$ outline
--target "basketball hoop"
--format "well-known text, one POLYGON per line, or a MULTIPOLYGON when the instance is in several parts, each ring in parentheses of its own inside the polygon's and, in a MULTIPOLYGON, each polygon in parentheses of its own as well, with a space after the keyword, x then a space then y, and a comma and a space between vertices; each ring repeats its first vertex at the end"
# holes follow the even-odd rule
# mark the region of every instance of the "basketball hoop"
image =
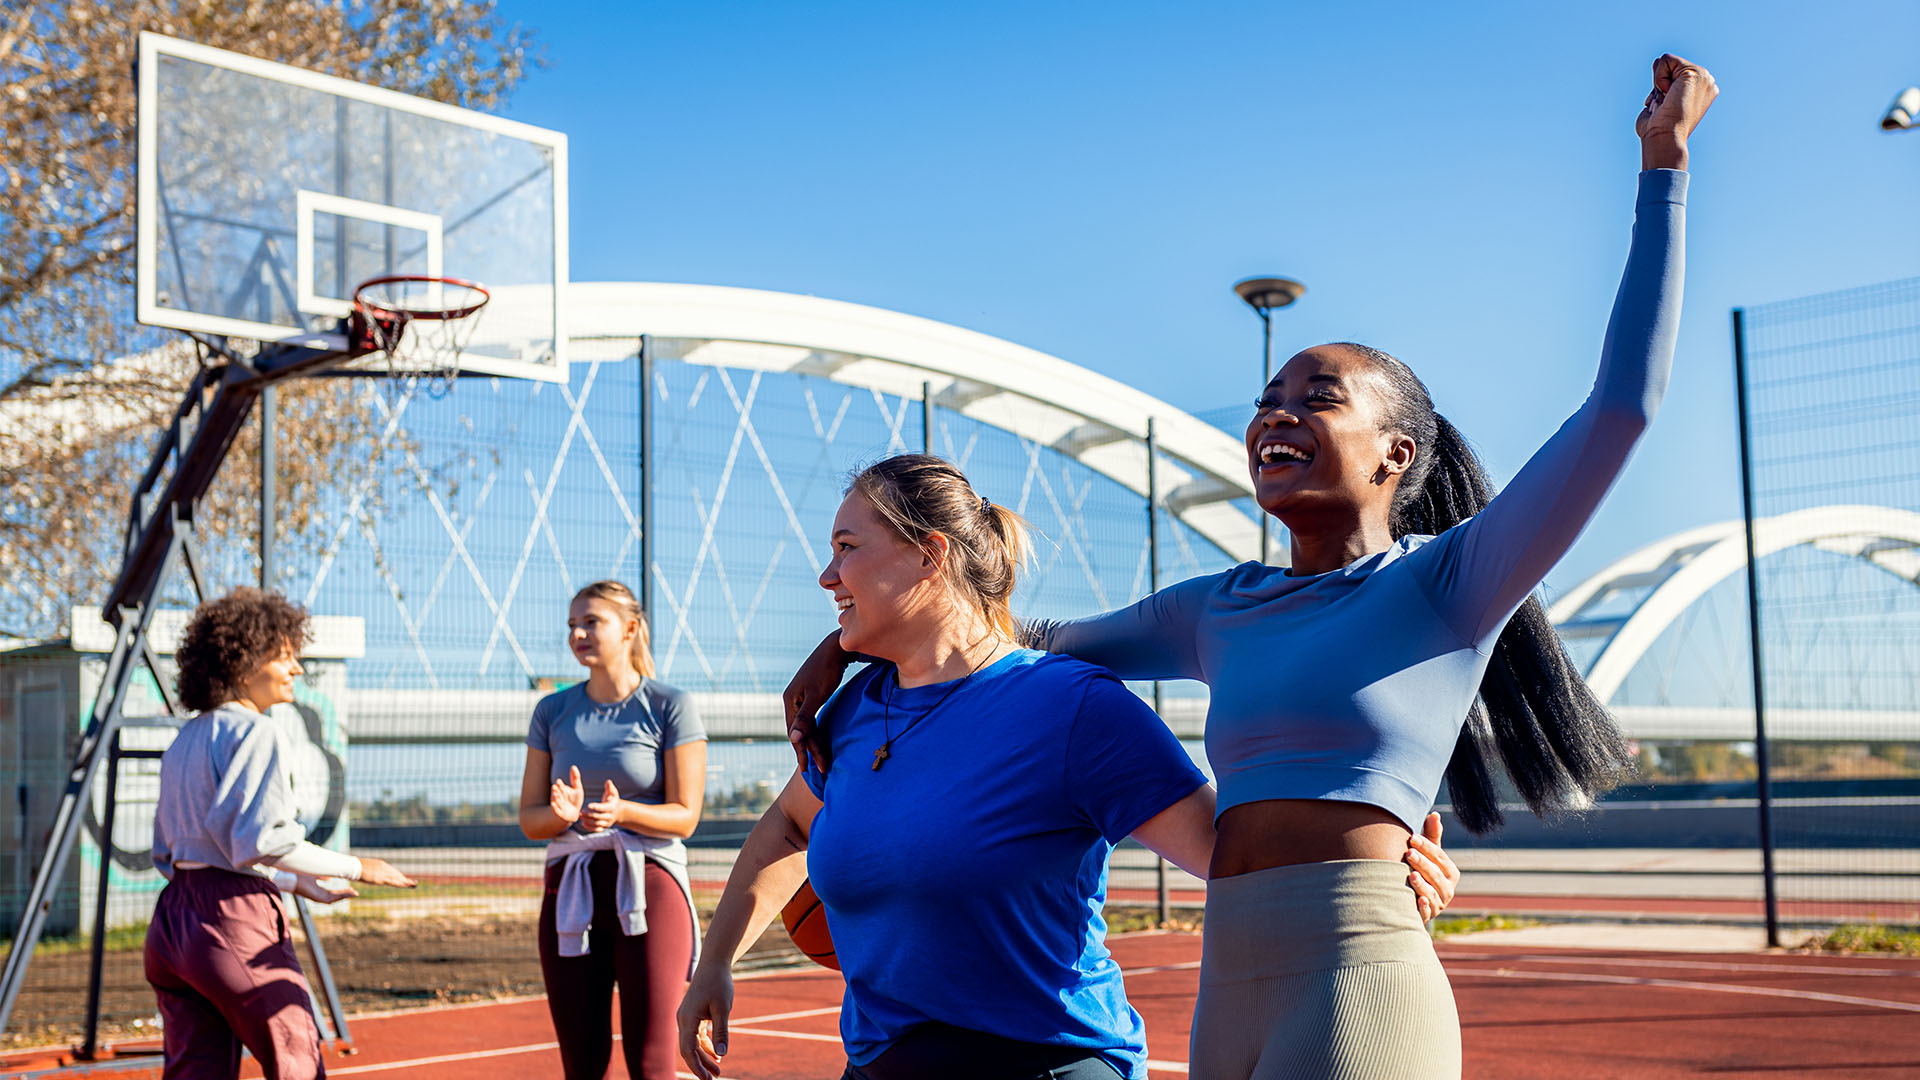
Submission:
POLYGON ((459 360, 478 322, 477 315, 490 299, 490 292, 478 283, 454 278, 419 275, 394 275, 372 278, 356 288, 348 327, 350 344, 357 355, 385 353, 390 374, 431 380, 435 387, 443 389, 459 372, 459 360))

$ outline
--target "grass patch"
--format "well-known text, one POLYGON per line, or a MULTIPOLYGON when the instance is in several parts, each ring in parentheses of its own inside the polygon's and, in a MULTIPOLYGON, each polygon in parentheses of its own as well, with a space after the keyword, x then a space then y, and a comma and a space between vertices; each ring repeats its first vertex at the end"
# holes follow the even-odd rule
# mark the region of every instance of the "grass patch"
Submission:
POLYGON ((1876 953, 1909 956, 1920 956, 1920 928, 1896 926, 1874 923, 1842 924, 1827 933, 1810 936, 1800 947, 1805 951, 1843 953, 1876 953))
POLYGON ((1430 925, 1430 932, 1435 939, 1457 935, 1491 931, 1519 929, 1541 925, 1539 920, 1503 915, 1462 915, 1452 916, 1443 914, 1430 925))
MULTIPOLYGON (((84 954, 90 950, 92 939, 90 933, 59 937, 42 937, 35 943, 34 957, 84 954)), ((118 952, 143 949, 147 929, 146 922, 109 928, 106 935, 105 951, 118 952)), ((15 941, 8 937, 3 944, 4 951, 10 955, 15 941)))
POLYGON ((484 882, 420 880, 412 889, 394 888, 355 883, 361 894, 356 900, 363 902, 371 902, 432 896, 450 898, 481 897, 539 897, 544 883, 538 878, 529 877, 521 880, 484 882))
POLYGON ((1161 929, 1187 931, 1200 931, 1204 923, 1204 909, 1177 907, 1171 909, 1171 918, 1164 924, 1159 919, 1157 905, 1109 905, 1103 910, 1109 933, 1122 933, 1161 929))

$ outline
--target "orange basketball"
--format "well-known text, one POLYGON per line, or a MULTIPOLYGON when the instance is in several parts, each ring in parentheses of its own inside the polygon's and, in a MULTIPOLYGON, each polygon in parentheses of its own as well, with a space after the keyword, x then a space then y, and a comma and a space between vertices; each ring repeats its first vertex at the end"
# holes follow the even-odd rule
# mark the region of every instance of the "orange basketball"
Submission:
POLYGON ((782 920, 789 937, 800 950, 817 963, 837 971, 840 967, 828 926, 824 907, 812 888, 810 881, 803 881, 795 895, 783 908, 782 920))

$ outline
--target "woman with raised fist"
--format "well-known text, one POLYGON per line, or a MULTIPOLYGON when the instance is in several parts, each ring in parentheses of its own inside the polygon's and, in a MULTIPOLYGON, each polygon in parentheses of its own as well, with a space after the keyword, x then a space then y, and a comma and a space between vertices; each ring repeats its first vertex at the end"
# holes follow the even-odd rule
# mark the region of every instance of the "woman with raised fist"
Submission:
MULTIPOLYGON (((1026 643, 1104 666, 1125 679, 1198 678, 1212 688, 1205 743, 1219 786, 1199 993, 1188 1066, 1196 1078, 1439 1078, 1460 1076, 1460 1029, 1450 985, 1405 894, 1409 875, 1401 860, 1445 777, 1456 816, 1476 833, 1500 823, 1491 766, 1497 759, 1531 808, 1542 813, 1586 807, 1630 765, 1622 736, 1573 666, 1532 593, 1592 518, 1653 416, 1669 376, 1680 311, 1689 138, 1718 92, 1707 70, 1669 53, 1653 63, 1653 85, 1635 124, 1641 147, 1636 226, 1591 396, 1497 496, 1461 434, 1436 412, 1425 386, 1402 361, 1369 346, 1338 342, 1298 352, 1261 391, 1244 440, 1257 501, 1292 537, 1289 567, 1250 564, 1162 589, 1130 607, 1070 622, 1028 624, 1026 643)), ((831 635, 787 691, 790 722, 821 707, 849 658, 831 635)), ((819 749, 805 723, 792 723, 795 742, 819 749)))

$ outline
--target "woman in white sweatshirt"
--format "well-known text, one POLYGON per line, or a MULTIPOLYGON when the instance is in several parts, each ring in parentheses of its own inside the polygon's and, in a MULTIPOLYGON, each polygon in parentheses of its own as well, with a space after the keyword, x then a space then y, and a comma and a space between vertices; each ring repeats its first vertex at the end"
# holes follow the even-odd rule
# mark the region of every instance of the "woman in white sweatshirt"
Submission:
POLYGON ((277 893, 284 889, 326 904, 356 894, 349 881, 410 888, 414 883, 383 860, 329 851, 310 843, 297 820, 278 727, 264 715, 272 706, 293 701, 293 682, 302 670, 296 655, 308 636, 308 614, 276 592, 243 587, 194 611, 177 652, 179 699, 199 714, 184 724, 162 760, 153 846, 154 865, 169 882, 158 899, 145 944, 145 973, 156 992, 164 1026, 165 1078, 236 1078, 244 1044, 271 1080, 300 1080, 325 1074, 308 991, 277 893))

